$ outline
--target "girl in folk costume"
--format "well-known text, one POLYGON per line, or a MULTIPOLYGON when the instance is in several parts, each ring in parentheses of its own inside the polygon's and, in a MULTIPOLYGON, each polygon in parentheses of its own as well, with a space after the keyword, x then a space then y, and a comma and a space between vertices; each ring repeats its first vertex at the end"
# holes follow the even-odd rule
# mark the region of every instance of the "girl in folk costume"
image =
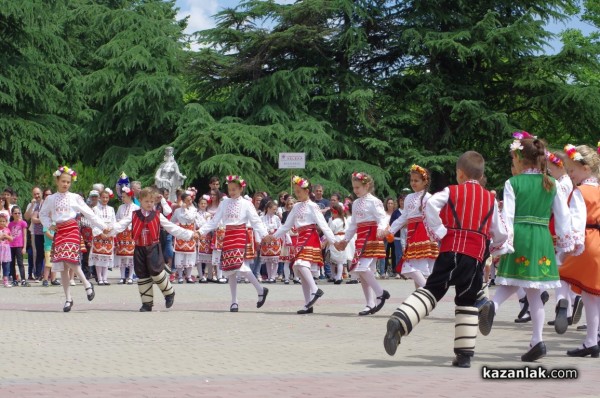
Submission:
POLYGON ((225 178, 228 186, 229 197, 223 200, 213 218, 203 225, 199 231, 200 235, 204 235, 218 228, 221 222, 225 227, 221 260, 221 267, 228 276, 232 300, 230 312, 238 312, 239 307, 237 296, 237 275, 243 276, 253 284, 258 294, 257 308, 262 308, 268 294, 268 289, 262 287, 251 271, 250 266, 253 260, 249 255, 248 245, 249 237, 246 224, 250 223, 260 240, 267 234, 266 228, 260 219, 253 205, 241 196, 246 183, 240 176, 230 175, 225 178))
MULTIPOLYGON (((198 277, 199 283, 206 283, 209 271, 212 266, 212 250, 211 246, 212 234, 201 235, 197 243, 197 248, 198 250, 196 260, 196 264, 198 272, 198 277), (205 266, 206 272, 206 277, 202 267, 205 266)), ((212 216, 207 210, 208 205, 209 195, 203 195, 198 202, 198 210, 196 220, 196 226, 199 228, 203 226, 212 216)))
POLYGON ((153 308, 153 284, 156 284, 164 296, 166 308, 170 308, 174 302, 175 292, 164 266, 164 258, 161 253, 160 234, 161 227, 168 233, 179 239, 188 240, 199 237, 196 232, 178 227, 167 219, 160 210, 155 210, 155 203, 158 192, 155 188, 143 188, 139 195, 140 209, 133 212, 129 218, 124 218, 113 225, 111 235, 115 235, 126 230, 131 225, 132 237, 135 242, 134 257, 134 270, 138 278, 138 287, 142 303, 141 312, 150 312, 153 308))
POLYGON ((294 263, 294 274, 300 277, 306 305, 296 313, 301 314, 313 313, 313 304, 325 293, 316 286, 313 276, 318 276, 319 268, 323 266, 323 261, 319 236, 317 229, 319 227, 330 244, 335 243, 335 237, 327 224, 319 206, 310 200, 310 184, 308 180, 296 176, 292 178, 294 193, 298 200, 287 217, 285 224, 272 235, 268 236, 265 240, 282 239, 294 226, 298 233, 295 258, 291 259, 294 263))
MULTIPOLYGON (((115 240, 115 254, 115 266, 120 268, 121 278, 118 284, 133 284, 133 280, 132 278, 134 265, 133 260, 135 245, 132 235, 131 227, 129 227, 122 232, 116 235, 115 240), (129 277, 125 280, 126 270, 129 269, 129 277)), ((123 219, 131 219, 132 212, 139 210, 139 206, 133 203, 134 191, 130 188, 125 186, 121 188, 121 198, 123 203, 118 209, 116 216, 116 222, 121 221, 123 219)))
MULTIPOLYGON (((95 266, 98 280, 98 285, 110 285, 107 279, 108 269, 113 267, 114 259, 114 237, 104 234, 101 229, 94 228, 92 230, 94 237, 92 244, 92 250, 89 259, 90 266, 95 266)), ((115 196, 110 188, 105 188, 100 194, 100 203, 93 209, 94 213, 108 225, 112 225, 116 220, 114 208, 108 205, 109 200, 115 196)))
POLYGON ((12 287, 9 280, 11 263, 12 258, 11 253, 10 243, 13 239, 9 228, 8 227, 8 222, 9 218, 8 214, 4 212, 0 212, 0 262, 2 265, 3 281, 4 287, 8 288, 12 287))
MULTIPOLYGON (((298 235, 296 229, 292 228, 286 235, 284 245, 281 251, 280 260, 284 265, 283 271, 284 275, 284 283, 288 285, 291 272, 290 267, 296 256, 297 239, 298 235)), ((287 218, 291 212, 295 203, 295 199, 291 196, 287 197, 284 211, 282 213, 282 225, 286 222, 287 218)), ((294 279, 294 284, 300 283, 300 279, 296 276, 294 279)))
MULTIPOLYGON (((577 324, 581 317, 583 306, 580 296, 575 294, 572 290, 568 282, 561 280, 561 287, 556 289, 556 300, 557 304, 556 313, 556 319, 548 322, 548 325, 553 325, 558 334, 562 334, 567 331, 568 325, 577 324)), ((569 202, 569 198, 573 191, 573 183, 564 166, 564 162, 566 154, 563 152, 552 153, 546 152, 547 165, 549 174, 556 179, 557 187, 557 194, 561 195, 565 201, 569 202)), ((578 214, 582 210, 573 205, 570 209, 574 226, 578 224, 585 224, 585 212, 578 214)), ((584 230, 576 231, 574 228, 572 235, 577 247, 583 252, 584 230)), ((552 216, 550 220, 550 229, 554 242, 556 239, 554 217, 552 216)), ((559 274, 562 263, 562 256, 556 256, 557 264, 559 268, 559 274)), ((580 198, 579 191, 575 195, 580 198)), ((570 203, 574 204, 575 200, 570 203)))
POLYGON ((423 287, 426 282, 425 277, 429 276, 439 252, 437 244, 429 239, 423 221, 423 211, 425 203, 431 196, 427 191, 431 181, 428 171, 420 166, 416 165, 412 165, 410 169, 410 185, 414 192, 408 195, 405 199, 403 213, 392 224, 390 228, 390 233, 394 235, 405 226, 407 230, 406 246, 400 264, 397 265, 397 271, 403 275, 412 279, 417 287, 423 287))
MULTIPOLYGON (((581 294, 586 315, 587 327, 587 335, 581 347, 566 352, 570 356, 583 357, 589 355, 596 358, 600 356, 600 337, 599 333, 600 319, 600 188, 598 182, 598 178, 600 174, 600 156, 591 148, 584 145, 575 147, 567 144, 565 151, 569 157, 566 161, 568 173, 572 180, 574 185, 578 186, 571 198, 571 206, 577 208, 577 214, 585 215, 581 221, 574 221, 577 230, 585 233, 584 252, 578 257, 569 256, 565 259, 560 269, 560 278, 569 283, 574 291, 581 294)), ((597 149, 600 153, 600 141, 597 149)))
MULTIPOLYGON (((330 260, 332 268, 332 274, 335 270, 334 284, 338 285, 342 283, 343 279, 342 278, 344 267, 347 261, 347 254, 346 250, 338 250, 334 245, 330 244, 328 247, 330 254, 330 260)), ((343 208, 339 203, 331 207, 331 218, 328 224, 330 228, 338 240, 341 240, 345 234, 346 225, 343 208)))
MULTIPOLYGON (((267 283, 276 283, 277 269, 280 258, 280 256, 283 239, 276 239, 278 240, 273 240, 267 243, 263 242, 261 246, 261 260, 266 266, 268 277, 267 283)), ((265 207, 265 215, 262 216, 261 219, 269 234, 272 234, 282 226, 280 218, 276 215, 277 205, 274 201, 269 201, 265 207)))
MULTIPOLYGON (((209 281, 221 283, 226 283, 227 281, 223 276, 223 271, 221 267, 221 259, 223 244, 225 233, 225 226, 221 223, 212 234, 212 241, 211 245, 212 253, 211 265, 207 274, 209 281), (216 273, 212 272, 214 267, 216 269, 216 273)), ((213 218, 216 213, 224 196, 218 189, 211 189, 210 194, 210 200, 207 211, 213 218)))
POLYGON ((479 315, 479 329, 484 336, 490 333, 495 314, 500 305, 521 287, 526 291, 533 330, 528 352, 521 356, 521 360, 527 362, 534 361, 546 355, 546 347, 542 339, 542 331, 544 323, 544 310, 540 292, 542 290, 560 287, 559 275, 555 258, 555 250, 548 226, 551 213, 554 213, 557 238, 557 250, 560 254, 574 251, 574 243, 572 237, 571 216, 566 202, 558 195, 554 179, 546 174, 545 146, 542 141, 524 132, 514 133, 515 140, 511 145, 512 161, 518 174, 507 181, 504 188, 503 215, 509 234, 508 244, 515 251, 501 258, 496 277, 497 288, 493 299, 482 306, 479 315))
MULTIPOLYGON (((178 282, 183 284, 183 274, 185 271, 185 278, 187 283, 195 283, 191 275, 192 269, 196 262, 196 244, 195 240, 189 240, 175 239, 174 245, 175 257, 175 265, 178 275, 178 282)), ((174 213, 171 222, 185 229, 194 231, 196 226, 197 211, 193 203, 191 192, 186 192, 181 195, 182 203, 181 207, 177 208, 174 213)))
POLYGON ((61 281, 66 297, 66 301, 62 311, 69 312, 73 305, 69 275, 69 269, 74 268, 80 280, 83 284, 89 301, 93 300, 95 296, 94 287, 86 278, 80 266, 80 257, 82 240, 76 219, 77 213, 83 214, 90 223, 107 233, 107 226, 85 203, 79 195, 69 192, 72 181, 76 181, 76 172, 66 166, 61 166, 53 173, 57 186, 57 192, 47 197, 40 211, 40 220, 45 228, 55 231, 52 261, 54 272, 61 272, 61 281))
POLYGON ((358 315, 367 315, 377 313, 384 305, 386 300, 390 298, 390 294, 382 288, 375 278, 374 271, 377 260, 385 257, 385 252, 383 240, 389 224, 381 200, 372 195, 374 188, 374 182, 372 177, 365 173, 352 173, 352 180, 353 191, 357 198, 352 204, 353 216, 347 227, 343 241, 337 243, 336 246, 339 250, 343 250, 356 233, 355 252, 349 271, 358 274, 366 301, 366 307, 358 315))

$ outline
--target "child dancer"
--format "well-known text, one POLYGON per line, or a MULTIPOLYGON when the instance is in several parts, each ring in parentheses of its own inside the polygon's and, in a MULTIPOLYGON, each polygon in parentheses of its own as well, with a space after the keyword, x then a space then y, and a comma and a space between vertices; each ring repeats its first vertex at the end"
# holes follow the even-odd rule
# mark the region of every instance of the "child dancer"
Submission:
POLYGON ((11 252, 10 243, 13 239, 8 226, 8 215, 4 212, 0 212, 0 261, 2 265, 3 281, 4 287, 8 288, 12 287, 9 280, 11 263, 11 252))
MULTIPOLYGON (((183 283, 183 274, 185 271, 185 279, 187 283, 195 283, 191 275, 192 269, 196 262, 196 244, 195 240, 189 240, 175 239, 174 252, 175 250, 175 267, 177 271, 179 284, 183 283)), ((174 213, 171 222, 185 229, 194 231, 196 226, 197 211, 193 203, 193 199, 189 192, 186 192, 181 195, 182 203, 181 207, 177 208, 174 213)))
POLYGON ((22 218, 22 213, 20 208, 16 205, 12 207, 11 212, 13 220, 8 225, 13 238, 10 242, 12 260, 11 261, 11 272, 14 281, 13 284, 18 283, 16 280, 16 267, 18 264, 21 280, 21 286, 30 286, 25 276, 25 272, 23 260, 23 254, 25 254, 27 242, 27 223, 22 218))
MULTIPOLYGON (((224 225, 221 223, 212 235, 212 255, 211 266, 209 266, 208 278, 213 282, 225 283, 228 281, 223 276, 223 271, 221 267, 221 259, 225 229, 224 225), (216 269, 216 273, 212 272, 214 267, 216 269)), ((213 217, 214 217, 223 198, 223 194, 217 189, 211 189, 210 194, 210 202, 207 211, 213 217)))
POLYGON ((546 355, 546 347, 542 339, 542 331, 544 323, 544 310, 540 291, 560 286, 554 248, 548 225, 551 213, 555 214, 558 252, 571 252, 574 246, 571 236, 571 217, 566 202, 557 195, 554 180, 546 174, 545 146, 542 141, 523 132, 514 134, 515 140, 511 145, 512 160, 518 175, 512 177, 505 183, 504 194, 503 214, 511 239, 508 245, 514 247, 514 253, 503 256, 499 265, 496 278, 497 289, 494 298, 481 307, 479 322, 480 332, 487 336, 491 330, 495 313, 500 305, 521 287, 525 289, 528 301, 533 330, 528 352, 521 356, 521 360, 525 362, 534 361, 546 355))
MULTIPOLYGON (((332 275, 335 270, 334 284, 338 285, 342 283, 343 279, 342 278, 344 267, 347 261, 347 250, 338 250, 335 246, 330 244, 327 249, 330 251, 330 258, 332 269, 332 275)), ((341 240, 345 234, 346 225, 342 206, 339 204, 334 204, 330 210, 332 216, 328 224, 337 239, 341 240)))
MULTIPOLYGON (((198 272, 198 279, 199 283, 207 283, 207 277, 210 278, 209 271, 213 274, 211 270, 212 266, 212 247, 211 249, 212 234, 210 233, 205 235, 201 235, 197 243, 198 250, 196 260, 196 264, 198 272), (203 271, 203 266, 205 267, 205 271, 203 271)), ((201 227, 213 216, 207 211, 209 195, 203 195, 198 202, 198 208, 196 223, 197 228, 201 227)))
POLYGON ((470 359, 474 354, 475 342, 477 334, 477 321, 478 309, 474 306, 482 283, 483 258, 487 248, 487 242, 491 237, 490 251, 494 254, 504 253, 509 249, 505 244, 508 238, 508 232, 500 217, 494 195, 480 186, 478 181, 482 176, 485 166, 483 157, 478 152, 468 151, 459 158, 456 164, 458 185, 452 185, 433 195, 427 202, 425 212, 425 221, 428 231, 434 239, 441 241, 440 253, 432 272, 424 287, 418 288, 396 311, 388 321, 384 344, 386 352, 393 356, 402 336, 408 335, 418 323, 434 309, 436 305, 444 296, 451 285, 455 285, 455 331, 454 348, 455 358, 451 365, 464 368, 470 367, 470 359))
MULTIPOLYGON (((93 228, 92 230, 94 237, 92 244, 92 251, 89 258, 90 266, 95 266, 98 280, 98 285, 110 285, 107 279, 108 268, 112 268, 114 261, 114 237, 104 234, 101 229, 93 228)), ((115 196, 110 188, 105 188, 100 194, 100 203, 93 209, 95 214, 108 225, 112 225, 116 220, 114 208, 108 205, 109 200, 115 196)))
MULTIPOLYGON (((585 223, 577 226, 577 230, 581 231, 585 230, 585 244, 583 253, 578 257, 569 256, 565 259, 560 269, 560 277, 571 285, 572 289, 577 293, 581 293, 586 315, 587 327, 587 335, 582 345, 578 348, 567 351, 567 355, 577 357, 584 357, 588 355, 595 358, 600 356, 599 340, 600 306, 600 189, 597 178, 600 174, 600 156, 591 148, 584 145, 575 147, 567 144, 565 151, 569 157, 566 162, 568 172, 574 184, 578 186, 571 199, 578 214, 586 214, 585 223)), ((558 219, 556 224, 558 228, 558 219)))
MULTIPOLYGON (((290 267, 293 263, 296 256, 297 239, 298 235, 296 229, 292 228, 285 236, 285 241, 280 258, 284 265, 283 271, 284 275, 284 283, 289 285, 289 280, 291 273, 290 267)), ((295 203, 295 199, 291 196, 289 196, 286 201, 285 209, 282 214, 282 225, 286 222, 287 218, 291 212, 295 203)), ((296 284, 300 283, 298 276, 294 277, 294 283, 296 284)))
POLYGON ((64 312, 69 312, 73 305, 70 286, 69 270, 74 269, 85 289, 88 300, 92 301, 95 296, 94 287, 86 278, 81 268, 80 261, 81 244, 82 240, 78 223, 76 219, 77 213, 81 213, 91 223, 106 233, 108 232, 108 227, 85 203, 80 195, 69 192, 71 183, 76 180, 76 172, 66 166, 61 166, 53 173, 57 187, 57 192, 47 197, 40 211, 40 219, 44 227, 54 231, 54 249, 52 259, 52 271, 61 273, 61 281, 65 293, 66 299, 63 309, 64 312))
POLYGON ((389 221, 384 210, 381 200, 372 195, 374 188, 374 182, 372 177, 365 173, 352 173, 352 180, 353 191, 357 198, 353 203, 353 214, 352 219, 349 223, 343 240, 335 245, 339 250, 343 250, 356 233, 355 252, 349 271, 358 274, 366 301, 366 306, 358 315, 376 314, 384 305, 386 300, 390 298, 390 294, 380 286, 374 275, 377 259, 385 258, 385 252, 383 240, 389 225, 389 221))
MULTIPOLYGON (((121 278, 118 284, 124 284, 133 285, 133 260, 135 245, 132 235, 131 225, 122 232, 116 235, 115 240, 116 249, 115 250, 115 265, 120 268, 120 272, 121 278), (129 270, 129 277, 125 280, 127 269, 129 270)), ((134 191, 130 188, 125 186, 121 188, 121 197, 123 204, 118 209, 116 216, 116 222, 121 221, 123 219, 130 219, 133 212, 138 210, 140 207, 133 202, 134 191)))
POLYGON ((125 218, 114 224, 114 228, 110 235, 115 235, 126 230, 131 223, 132 229, 132 237, 135 241, 134 258, 134 270, 138 278, 138 287, 142 303, 141 312, 151 312, 153 307, 153 284, 157 285, 165 298, 165 308, 171 308, 174 302, 175 293, 164 266, 164 259, 161 252, 160 237, 160 227, 164 228, 167 232, 177 238, 187 240, 198 237, 197 233, 190 230, 183 229, 172 223, 159 211, 155 209, 155 199, 158 192, 155 188, 148 187, 141 190, 139 198, 141 209, 134 211, 130 218, 125 218))
POLYGON ((305 300, 305 306, 296 313, 301 314, 313 313, 313 306, 319 298, 325 293, 317 287, 313 277, 318 275, 319 269, 323 264, 321 245, 317 228, 319 227, 330 244, 335 243, 335 237, 327 224, 319 206, 310 200, 310 184, 308 180, 295 176, 292 179, 294 194, 298 200, 287 217, 285 224, 272 235, 267 236, 264 240, 281 239, 295 226, 298 233, 296 252, 294 259, 294 274, 300 278, 305 300))
POLYGON ((228 277, 232 300, 230 312, 238 312, 239 307, 237 297, 237 275, 243 276, 253 284, 258 294, 257 308, 261 308, 265 302, 268 292, 267 288, 262 287, 252 272, 250 266, 253 260, 248 255, 248 233, 245 226, 249 222, 258 235, 258 239, 262 239, 267 233, 266 229, 259 217, 252 203, 244 199, 241 195, 247 183, 238 175, 228 175, 226 179, 229 197, 223 200, 213 218, 201 227, 199 231, 200 235, 216 230, 220 222, 225 226, 225 232, 221 260, 221 267, 226 273, 228 277))
POLYGON ((412 279, 417 287, 423 287, 426 282, 425 278, 430 275, 434 262, 437 257, 439 252, 437 244, 431 241, 427 234, 423 222, 423 211, 425 202, 432 196, 426 191, 430 185, 431 181, 427 170, 417 165, 412 165, 410 171, 410 185, 414 192, 408 195, 405 199, 405 205, 404 210, 400 216, 393 222, 390 228, 390 232, 393 236, 401 229, 406 226, 407 228, 407 236, 406 245, 401 262, 402 263, 397 265, 397 270, 403 275, 412 279))
MULTIPOLYGON (((277 269, 280 257, 282 243, 283 239, 278 239, 270 242, 269 243, 263 242, 261 246, 261 253, 260 257, 262 261, 266 266, 268 276, 267 283, 276 283, 277 269)), ((269 234, 272 234, 282 226, 280 218, 276 215, 277 205, 274 201, 269 201, 265 207, 265 215, 262 216, 261 219, 269 234)))

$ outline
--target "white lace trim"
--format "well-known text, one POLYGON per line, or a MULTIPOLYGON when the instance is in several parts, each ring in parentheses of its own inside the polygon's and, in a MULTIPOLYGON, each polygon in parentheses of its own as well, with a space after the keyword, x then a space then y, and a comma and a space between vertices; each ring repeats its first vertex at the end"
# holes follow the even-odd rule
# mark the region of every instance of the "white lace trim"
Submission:
POLYGON ((511 278, 506 278, 498 276, 495 279, 495 283, 498 285, 516 286, 524 288, 547 289, 551 289, 561 287, 561 283, 560 280, 550 281, 530 281, 511 278))

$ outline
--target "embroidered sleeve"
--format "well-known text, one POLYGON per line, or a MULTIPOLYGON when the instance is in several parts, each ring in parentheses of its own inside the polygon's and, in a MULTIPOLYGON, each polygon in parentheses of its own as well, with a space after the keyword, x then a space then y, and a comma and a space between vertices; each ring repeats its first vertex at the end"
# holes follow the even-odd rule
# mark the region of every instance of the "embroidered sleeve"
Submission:
POLYGON ((585 243, 585 234, 587 215, 587 209, 582 195, 580 189, 574 189, 569 206, 569 211, 571 215, 572 229, 572 238, 574 246, 574 251, 570 255, 579 255, 583 252, 585 243))
POLYGON ((445 188, 444 190, 433 195, 428 199, 424 208, 424 216, 423 218, 425 227, 430 239, 438 242, 442 240, 447 233, 447 229, 443 224, 439 214, 447 203, 449 198, 449 189, 445 188))
POLYGON ((509 242, 509 233, 503 218, 499 212, 497 200, 494 200, 494 212, 491 223, 490 228, 491 243, 490 244, 490 254, 494 256, 498 256, 500 255, 514 252, 514 248, 508 244, 509 242))
POLYGON ((552 210, 554 214, 555 222, 555 228, 557 237, 556 248, 558 252, 567 253, 572 252, 575 247, 573 232, 573 226, 571 214, 568 206, 562 195, 556 194, 554 197, 552 205, 552 210))

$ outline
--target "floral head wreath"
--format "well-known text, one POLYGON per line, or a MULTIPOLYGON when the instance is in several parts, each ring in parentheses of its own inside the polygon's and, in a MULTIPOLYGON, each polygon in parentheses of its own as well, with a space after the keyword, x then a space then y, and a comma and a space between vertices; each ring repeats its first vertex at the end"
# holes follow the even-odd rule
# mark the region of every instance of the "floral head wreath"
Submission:
POLYGON ((534 136, 525 131, 517 131, 512 134, 512 135, 514 139, 510 146, 510 150, 511 152, 515 152, 519 155, 520 151, 524 149, 522 145, 521 140, 526 139, 537 139, 537 136, 534 136))
POLYGON ((545 152, 546 158, 546 159, 555 165, 561 168, 563 167, 563 163, 561 159, 553 153, 548 151, 545 152))
POLYGON ((121 192, 125 193, 127 196, 132 197, 134 196, 134 191, 127 186, 121 188, 121 192))
POLYGON ((332 208, 331 211, 332 214, 335 215, 339 215, 339 213, 336 209, 332 208))
POLYGON ((292 178, 292 182, 296 185, 300 187, 300 188, 307 189, 309 188, 309 181, 306 179, 302 178, 298 176, 295 176, 292 178))
POLYGON ((366 184, 369 183, 369 177, 363 172, 354 172, 352 175, 353 179, 354 179, 361 182, 362 184, 366 184))
POLYGON ((114 198, 114 194, 112 190, 109 188, 105 188, 103 192, 108 193, 110 199, 114 198))
POLYGON ((225 178, 227 184, 234 182, 239 183, 242 188, 246 188, 246 184, 245 180, 242 179, 241 176, 235 175, 229 175, 225 178))
POLYGON ((197 190, 196 188, 192 186, 193 187, 188 187, 186 191, 187 194, 194 197, 197 195, 197 190))
POLYGON ((568 144, 564 147, 564 150, 567 155, 570 159, 574 161, 583 162, 583 156, 579 153, 574 145, 568 144))
POLYGON ((59 166, 58 169, 52 174, 56 177, 60 177, 63 173, 69 174, 72 178, 73 182, 77 181, 77 173, 72 169, 66 166, 59 166))
POLYGON ((202 199, 206 200, 209 205, 211 203, 211 199, 210 195, 205 194, 203 195, 202 195, 201 199, 202 199))
POLYGON ((427 171, 422 167, 418 165, 414 164, 413 164, 410 169, 411 174, 412 172, 420 174, 424 181, 428 181, 429 177, 427 171))

